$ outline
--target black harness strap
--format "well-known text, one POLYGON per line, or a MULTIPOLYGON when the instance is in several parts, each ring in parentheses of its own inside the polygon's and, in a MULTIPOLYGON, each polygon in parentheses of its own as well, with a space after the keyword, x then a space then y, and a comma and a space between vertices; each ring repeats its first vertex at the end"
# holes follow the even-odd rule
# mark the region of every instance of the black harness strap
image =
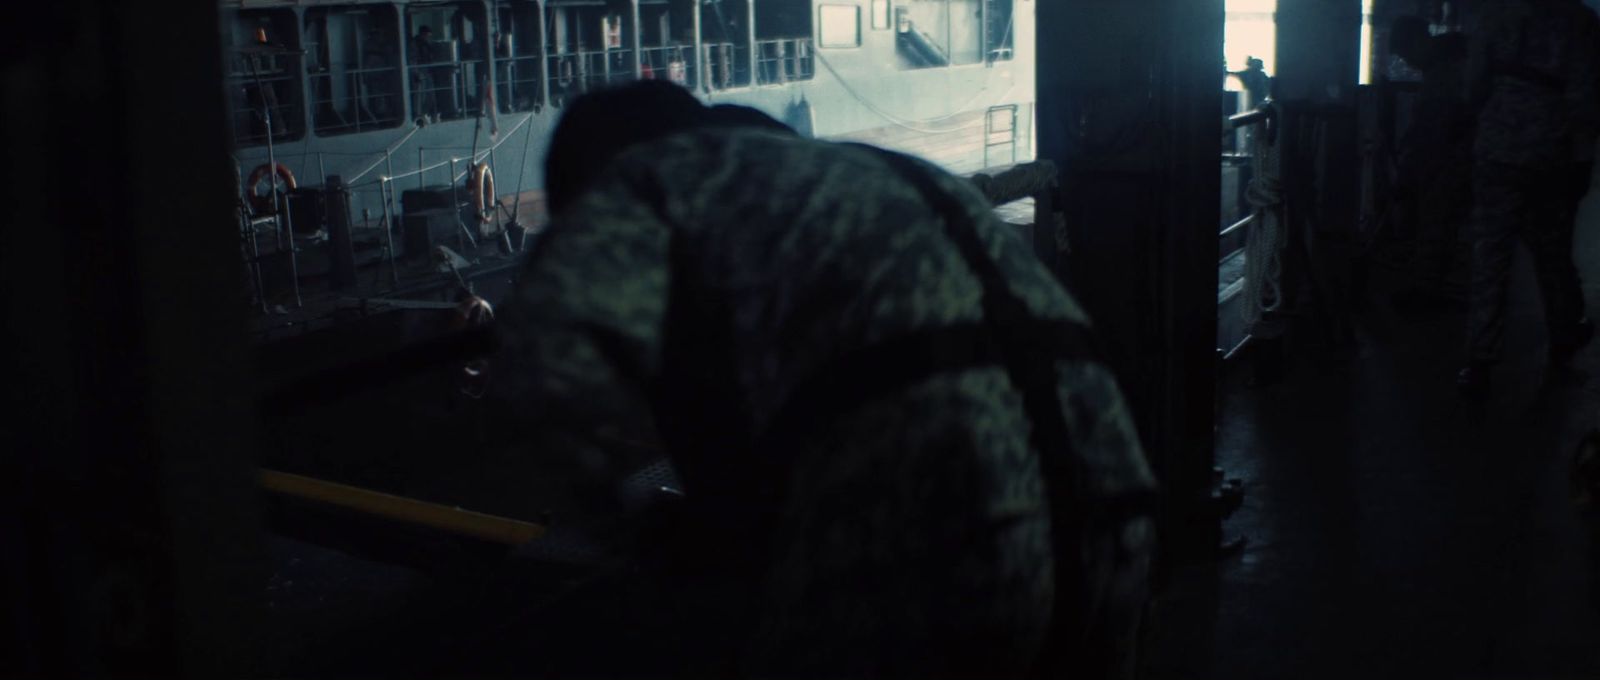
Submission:
POLYGON ((1031 424, 1030 439, 1039 461, 1050 510, 1053 543, 1058 551, 1055 561, 1056 594, 1050 646, 1040 661, 1042 671, 1049 673, 1066 658, 1077 655, 1096 613, 1088 611, 1092 597, 1082 589, 1085 568, 1071 551, 1079 550, 1089 526, 1110 519, 1109 513, 1124 517, 1136 515, 1149 506, 1148 494, 1132 494, 1108 504, 1091 503, 1085 463, 1075 455, 1059 392, 1056 362, 1065 347, 1069 356, 1094 360, 1101 354, 1087 328, 1077 325, 1067 336, 1036 336, 1037 325, 1023 300, 1014 293, 979 235, 972 215, 959 200, 938 186, 932 175, 909 157, 880 150, 881 156, 898 174, 917 189, 925 201, 942 215, 946 232, 983 288, 984 326, 1001 354, 1012 384, 1022 393, 1025 412, 1031 424))
MULTIPOLYGON (((789 442, 812 431, 814 427, 851 412, 876 399, 886 397, 932 376, 977 368, 1005 366, 1005 352, 986 322, 973 322, 911 332, 845 355, 825 365, 794 389, 766 431, 770 442, 789 442)), ((1073 322, 1029 320, 1024 335, 1042 352, 1058 360, 1089 360, 1094 356, 1083 348, 1090 347, 1087 329, 1073 322)))

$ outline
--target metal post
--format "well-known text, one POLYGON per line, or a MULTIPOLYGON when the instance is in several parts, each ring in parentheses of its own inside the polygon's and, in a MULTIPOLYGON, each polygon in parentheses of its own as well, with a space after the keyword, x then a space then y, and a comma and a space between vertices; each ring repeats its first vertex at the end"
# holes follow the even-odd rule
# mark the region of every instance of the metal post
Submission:
POLYGON ((278 186, 277 167, 271 109, 271 102, 275 97, 267 97, 253 60, 251 64, 259 92, 262 91, 264 125, 266 130, 269 174, 273 196, 274 217, 276 222, 280 248, 284 246, 286 234, 292 282, 297 307, 303 306, 298 280, 297 254, 292 229, 292 221, 286 208, 286 198, 281 200, 278 186))
POLYGON ((319 172, 322 185, 326 188, 327 180, 324 153, 319 151, 318 156, 319 172))
POLYGON ((754 86, 758 84, 758 54, 755 21, 756 17, 754 4, 754 0, 750 0, 745 3, 746 9, 745 19, 747 47, 746 64, 748 81, 745 85, 754 86))
POLYGON ((641 16, 639 4, 639 0, 630 0, 630 15, 632 39, 632 74, 634 81, 642 78, 642 67, 643 61, 642 50, 643 46, 642 31, 640 26, 641 16))
MULTIPOLYGON (((535 6, 535 12, 538 17, 538 51, 537 64, 539 76, 538 80, 537 99, 534 104, 533 111, 540 111, 549 101, 549 82, 550 76, 548 56, 550 52, 543 10, 541 4, 535 6)), ((514 58, 514 50, 510 54, 514 58)))
POLYGON ((465 254, 468 242, 472 244, 472 249, 476 250, 477 244, 476 239, 470 232, 460 217, 461 209, 458 194, 458 184, 456 178, 456 164, 459 159, 451 158, 449 179, 452 199, 452 213, 457 223, 460 235, 466 239, 458 238, 458 245, 465 254))
POLYGON ((236 187, 236 211, 241 221, 241 238, 249 238, 249 269, 253 279, 255 291, 264 315, 268 310, 262 274, 258 239, 253 219, 245 201, 242 170, 242 164, 235 158, 236 176, 241 184, 236 187))
POLYGON ((418 184, 417 188, 421 190, 425 188, 424 179, 425 181, 424 160, 425 149, 419 145, 418 152, 418 184))
POLYGON ((323 188, 324 204, 326 208, 328 237, 326 248, 329 258, 329 281, 333 290, 342 290, 356 286, 357 280, 351 231, 350 208, 350 192, 340 176, 334 176, 331 183, 323 188))
POLYGON ((706 76, 706 44, 701 36, 701 11, 706 11, 700 3, 694 3, 694 89, 707 93, 710 89, 710 80, 706 76))
POLYGON ((302 307, 303 303, 298 278, 297 248, 294 235, 292 218, 287 207, 287 196, 285 202, 285 208, 282 213, 282 229, 287 235, 289 257, 293 288, 297 308, 302 307))
POLYGON ((396 261, 396 255, 392 235, 392 225, 390 208, 393 190, 390 177, 384 176, 380 184, 381 199, 383 206, 383 217, 386 247, 386 254, 389 262, 394 288, 398 290, 399 280, 396 261))
POLYGON ((242 222, 241 236, 249 239, 250 249, 250 263, 249 270, 252 275, 255 291, 263 314, 267 313, 268 309, 261 269, 259 246, 257 239, 257 233, 251 216, 241 203, 237 211, 242 222))

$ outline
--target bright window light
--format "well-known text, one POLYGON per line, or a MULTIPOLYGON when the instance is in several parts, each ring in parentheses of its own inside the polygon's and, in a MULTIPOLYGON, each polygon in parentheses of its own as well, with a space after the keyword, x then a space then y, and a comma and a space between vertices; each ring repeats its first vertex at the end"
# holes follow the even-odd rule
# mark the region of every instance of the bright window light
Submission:
MULTIPOLYGON (((1224 53, 1229 71, 1240 71, 1246 68, 1248 59, 1253 57, 1262 60, 1265 72, 1270 75, 1275 72, 1276 40, 1275 13, 1277 9, 1278 0, 1227 0, 1226 4, 1224 53)), ((1230 87, 1238 89, 1238 83, 1230 80, 1230 87)))
POLYGON ((1359 85, 1370 85, 1372 80, 1374 48, 1373 13, 1374 0, 1363 0, 1363 19, 1361 33, 1361 53, 1359 79, 1359 85))

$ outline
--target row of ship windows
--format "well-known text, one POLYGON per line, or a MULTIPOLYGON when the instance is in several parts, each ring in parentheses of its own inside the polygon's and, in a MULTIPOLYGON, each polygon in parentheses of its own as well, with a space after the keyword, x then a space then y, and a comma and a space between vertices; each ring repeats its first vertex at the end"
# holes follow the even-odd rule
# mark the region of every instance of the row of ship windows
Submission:
POLYGON ((725 0, 701 5, 701 41, 694 44, 694 1, 643 1, 635 27, 631 15, 604 4, 550 5, 542 14, 535 3, 505 3, 488 10, 477 2, 410 4, 403 7, 372 5, 311 8, 299 16, 289 9, 242 10, 228 18, 232 26, 223 32, 229 48, 228 88, 233 99, 235 138, 242 145, 263 143, 269 135, 280 141, 304 136, 307 112, 318 135, 337 135, 395 127, 409 117, 445 120, 475 116, 488 104, 503 112, 533 110, 608 84, 637 79, 669 79, 691 88, 723 89, 810 79, 815 74, 809 0, 763 2, 752 9, 745 0, 725 0), (746 26, 754 19, 757 33, 753 44, 746 26), (638 32, 640 48, 635 56, 634 31, 638 32))
MULTIPOLYGON (((317 135, 330 136, 396 127, 409 118, 446 120, 475 116, 489 104, 504 113, 561 105, 569 98, 598 87, 638 79, 668 79, 693 89, 718 90, 810 80, 815 74, 814 32, 826 48, 861 45, 862 19, 858 6, 819 4, 820 25, 814 27, 811 0, 640 0, 637 15, 614 2, 552 0, 543 9, 529 2, 447 2, 314 7, 299 13, 289 9, 244 9, 230 15, 223 35, 229 49, 227 85, 232 97, 235 138, 240 145, 261 144, 269 137, 286 142, 305 135, 307 114, 317 135)), ((942 7, 947 17, 970 6, 998 13, 1001 2, 1009 25, 1011 0, 897 0, 907 6, 942 7)), ((867 20, 872 29, 890 29, 890 0, 872 0, 867 20)), ((992 58, 1009 58, 1009 29, 1002 40, 984 39, 992 58)), ((900 7, 900 31, 910 27, 900 7)))

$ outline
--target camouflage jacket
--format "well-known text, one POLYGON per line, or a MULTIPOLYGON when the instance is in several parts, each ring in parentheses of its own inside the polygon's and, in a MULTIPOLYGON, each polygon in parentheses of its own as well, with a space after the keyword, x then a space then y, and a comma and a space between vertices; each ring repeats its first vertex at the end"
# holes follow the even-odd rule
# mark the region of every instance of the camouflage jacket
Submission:
MULTIPOLYGON (((844 358, 916 334, 982 322, 981 287, 944 231, 944 219, 872 150, 752 130, 685 133, 627 151, 541 238, 500 318, 504 342, 496 371, 506 395, 542 426, 574 433, 565 439, 600 477, 618 477, 648 461, 608 440, 665 441, 689 495, 781 499, 776 522, 757 544, 768 544, 763 603, 771 615, 751 629, 793 654, 862 652, 892 648, 884 636, 918 637, 917 626, 1011 627, 1017 645, 1043 632, 1052 591, 1048 504, 1020 395, 998 363, 930 373, 882 393, 837 394, 849 406, 776 442, 766 437, 800 387, 844 358)), ((1154 485, 1127 409, 1108 369, 1092 361, 1060 360, 1056 380, 1073 447, 1087 471, 1088 500, 1148 490, 1154 485)), ((1033 317, 1088 323, 1079 307, 970 183, 922 165, 973 216, 985 246, 1033 317)), ((807 668, 807 659, 787 658, 782 668, 807 668)), ((730 554, 751 549, 747 541, 723 547, 730 554)))
POLYGON ((1573 0, 1492 0, 1480 7, 1470 33, 1468 84, 1472 100, 1483 107, 1479 113, 1475 154, 1481 160, 1526 167, 1551 167, 1566 163, 1593 161, 1596 134, 1600 127, 1600 21, 1592 10, 1573 0))

